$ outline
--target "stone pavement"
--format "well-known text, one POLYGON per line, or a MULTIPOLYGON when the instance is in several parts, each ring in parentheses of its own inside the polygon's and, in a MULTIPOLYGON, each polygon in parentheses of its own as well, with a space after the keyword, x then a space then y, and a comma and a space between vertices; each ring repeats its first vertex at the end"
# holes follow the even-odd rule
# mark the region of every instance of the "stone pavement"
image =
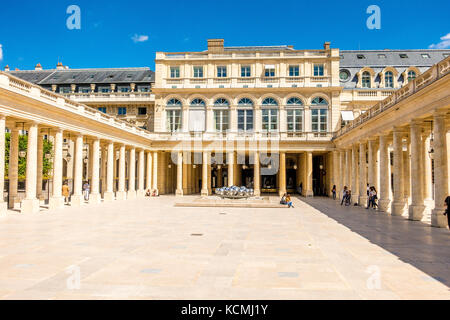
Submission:
POLYGON ((174 196, 162 196, 158 198, 116 202, 52 211, 45 210, 35 215, 9 214, 0 218, 0 299, 450 299, 450 269, 449 230, 430 227, 426 224, 354 207, 341 207, 335 202, 326 198, 294 199, 295 209, 199 208, 174 208, 174 196))

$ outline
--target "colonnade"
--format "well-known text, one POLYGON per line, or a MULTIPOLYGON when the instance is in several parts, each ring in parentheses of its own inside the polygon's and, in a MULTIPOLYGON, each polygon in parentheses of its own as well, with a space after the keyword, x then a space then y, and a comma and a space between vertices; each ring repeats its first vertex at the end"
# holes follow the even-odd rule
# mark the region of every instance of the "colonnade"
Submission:
POLYGON ((444 199, 449 195, 449 185, 448 172, 449 168, 448 147, 448 122, 446 122, 446 110, 434 112, 431 118, 414 119, 405 126, 394 127, 389 131, 385 131, 371 137, 352 142, 350 145, 339 144, 337 150, 333 152, 333 162, 335 166, 333 181, 336 185, 340 196, 343 188, 347 186, 352 192, 352 200, 362 206, 367 206, 367 185, 377 188, 379 210, 387 212, 395 216, 408 215, 409 220, 421 220, 427 207, 425 203, 434 202, 435 207, 431 206, 431 225, 439 227, 445 227, 447 222, 443 213, 445 209, 444 199))
MULTIPOLYGON (((0 212, 5 212, 8 207, 14 208, 15 204, 20 202, 20 212, 25 213, 36 213, 40 211, 40 201, 42 197, 43 173, 43 157, 48 157, 52 165, 51 173, 53 184, 53 188, 48 200, 49 209, 63 208, 64 204, 62 188, 64 182, 63 171, 63 147, 64 141, 74 140, 73 173, 73 188, 70 200, 70 206, 79 206, 85 202, 82 192, 83 186, 83 164, 89 160, 89 172, 90 188, 89 203, 98 203, 104 201, 131 199, 144 196, 147 188, 158 194, 158 159, 157 152, 110 140, 101 139, 91 135, 85 135, 81 132, 75 132, 30 121, 20 121, 19 127, 16 119, 12 119, 0 114, 0 163, 5 164, 5 132, 8 127, 10 134, 10 147, 8 169, 9 186, 8 191, 8 203, 0 196, 0 212), (19 134, 21 129, 27 130, 26 171, 25 196, 19 197, 18 189, 19 145, 19 134), (44 135, 53 142, 53 149, 51 154, 43 155, 43 145, 44 135), (82 158, 86 143, 89 144, 89 158, 82 158), (116 173, 118 170, 118 187, 115 188, 116 173), (118 168, 116 168, 116 153, 118 149, 118 168), (128 153, 128 170, 126 170, 126 157, 128 153), (125 183, 128 178, 128 187, 125 183)), ((4 190, 5 172, 5 166, 0 164, 0 190, 4 190)))

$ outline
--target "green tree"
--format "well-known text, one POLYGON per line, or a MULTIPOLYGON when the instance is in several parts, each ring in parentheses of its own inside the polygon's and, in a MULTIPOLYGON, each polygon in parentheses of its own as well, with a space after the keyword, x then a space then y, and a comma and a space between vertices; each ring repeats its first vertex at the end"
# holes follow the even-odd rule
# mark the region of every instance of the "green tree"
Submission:
MULTIPOLYGON (((52 175, 52 164, 50 160, 45 158, 45 153, 52 153, 53 146, 52 142, 47 139, 44 139, 43 148, 43 176, 45 179, 52 175)), ((6 132, 5 137, 5 174, 8 178, 9 174, 9 169, 10 147, 10 142, 11 134, 6 132)), ((26 179, 26 157, 23 158, 19 157, 18 164, 18 177, 20 181, 26 179)), ((22 150, 27 151, 28 135, 19 135, 19 151, 22 150)))

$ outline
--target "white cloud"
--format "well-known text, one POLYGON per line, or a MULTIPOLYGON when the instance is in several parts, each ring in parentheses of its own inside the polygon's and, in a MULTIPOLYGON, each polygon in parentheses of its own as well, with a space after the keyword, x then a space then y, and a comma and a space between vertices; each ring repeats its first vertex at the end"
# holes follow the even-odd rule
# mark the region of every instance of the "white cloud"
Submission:
POLYGON ((0 44, 0 61, 4 60, 3 59, 3 51, 2 44, 0 44))
POLYGON ((135 43, 148 41, 149 38, 148 35, 140 35, 136 34, 131 38, 135 43))
POLYGON ((440 38, 441 40, 442 41, 436 44, 432 44, 428 47, 431 49, 443 49, 450 48, 450 33, 448 33, 448 34, 440 38))

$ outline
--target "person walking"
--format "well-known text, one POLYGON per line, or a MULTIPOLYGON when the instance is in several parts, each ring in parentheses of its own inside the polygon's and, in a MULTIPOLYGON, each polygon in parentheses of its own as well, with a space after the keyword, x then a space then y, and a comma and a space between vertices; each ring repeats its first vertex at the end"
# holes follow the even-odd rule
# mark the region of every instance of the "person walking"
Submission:
POLYGON ((64 183, 62 187, 62 194, 64 198, 64 202, 65 204, 69 204, 69 200, 70 192, 69 187, 67 181, 65 182, 64 183))
POLYGON ((447 205, 447 209, 445 210, 444 215, 446 215, 448 220, 448 226, 450 230, 450 195, 448 196, 447 196, 445 200, 445 204, 447 205))
POLYGON ((88 201, 89 200, 90 186, 88 181, 86 181, 83 185, 83 192, 85 201, 88 201))
POLYGON ((342 195, 341 206, 342 206, 346 199, 348 189, 347 186, 344 186, 343 190, 342 191, 342 195))
POLYGON ((336 185, 333 185, 332 190, 332 194, 333 200, 336 200, 336 185))
POLYGON ((286 203, 288 206, 288 208, 294 208, 293 203, 289 194, 287 194, 286 199, 285 198, 286 203))

